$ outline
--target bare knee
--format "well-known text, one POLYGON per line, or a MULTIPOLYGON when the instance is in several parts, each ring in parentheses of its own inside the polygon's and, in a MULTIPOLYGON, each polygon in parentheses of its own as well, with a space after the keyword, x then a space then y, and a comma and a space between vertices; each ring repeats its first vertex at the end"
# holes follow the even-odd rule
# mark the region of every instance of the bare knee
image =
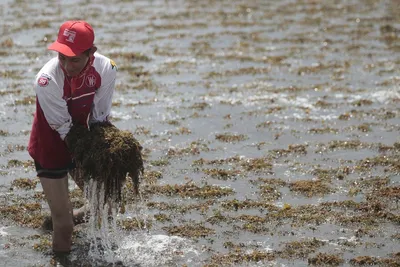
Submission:
POLYGON ((63 222, 67 221, 71 219, 73 215, 72 214, 72 208, 66 207, 61 207, 63 208, 52 209, 51 211, 51 215, 54 223, 55 222, 63 222))

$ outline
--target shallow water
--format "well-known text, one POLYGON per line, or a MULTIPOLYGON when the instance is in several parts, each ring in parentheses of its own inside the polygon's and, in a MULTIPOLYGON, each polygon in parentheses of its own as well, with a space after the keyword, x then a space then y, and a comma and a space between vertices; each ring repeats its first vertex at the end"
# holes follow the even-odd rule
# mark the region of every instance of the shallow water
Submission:
MULTIPOLYGON (((55 38, 59 25, 66 19, 81 18, 91 22, 96 32, 96 42, 100 52, 111 57, 118 64, 119 70, 112 114, 112 122, 120 128, 132 131, 146 150, 146 171, 142 185, 143 201, 129 206, 126 214, 118 215, 118 220, 136 219, 143 222, 140 227, 127 231, 119 230, 115 255, 127 266, 196 266, 232 264, 238 266, 305 266, 321 252, 344 260, 338 265, 349 266, 360 255, 392 260, 386 264, 399 264, 399 227, 398 192, 388 197, 383 194, 387 187, 399 188, 399 161, 400 99, 400 7, 397 0, 366 1, 256 1, 84 1, 10 1, 0 0, 0 103, 0 202, 2 207, 0 225, 0 266, 48 266, 51 258, 45 245, 44 251, 32 248, 46 235, 32 225, 13 221, 6 208, 22 202, 41 203, 40 215, 49 212, 46 203, 32 196, 41 191, 40 183, 32 190, 19 189, 11 184, 15 179, 36 177, 26 149, 35 105, 32 85, 35 74, 54 54, 45 48, 55 38), (165 187, 192 183, 200 187, 211 185, 234 190, 232 194, 219 196, 198 195, 195 188, 164 192, 165 187), (296 190, 296 182, 322 180, 329 190, 315 194, 304 188, 296 190), (322 204, 351 201, 368 206, 352 207, 338 206, 327 209, 322 204), (195 232, 185 231, 188 226, 203 226, 211 231, 197 237, 195 232), (260 206, 239 208, 245 200, 255 201, 260 206), (271 168, 261 165, 255 167, 253 159, 272 164, 271 168), (236 209, 224 205, 235 198, 238 202, 236 209), (268 210, 260 204, 272 204, 281 211, 268 210), (319 246, 303 242, 313 238, 321 242, 319 246), (375 209, 367 205, 379 200, 381 207, 375 209), (259 177, 280 179, 277 185, 259 177), (380 163, 367 165, 375 158, 385 160, 380 163), (266 258, 249 257, 258 251, 266 258), (273 187, 265 193, 262 186, 273 187), (316 211, 301 210, 312 206, 316 211)), ((72 257, 76 266, 104 266, 86 254, 87 230, 83 224, 77 228, 78 233, 72 257)))

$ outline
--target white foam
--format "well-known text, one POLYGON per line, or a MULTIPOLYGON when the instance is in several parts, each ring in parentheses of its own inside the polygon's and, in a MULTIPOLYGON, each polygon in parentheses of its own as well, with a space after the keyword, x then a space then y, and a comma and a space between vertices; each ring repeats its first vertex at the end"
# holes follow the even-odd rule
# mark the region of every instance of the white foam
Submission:
POLYGON ((400 95, 399 91, 389 90, 391 91, 384 90, 380 90, 382 91, 378 91, 371 94, 371 99, 374 99, 378 101, 378 102, 385 103, 393 99, 400 99, 400 95))
POLYGON ((351 103, 351 102, 363 99, 370 99, 376 102, 382 103, 386 103, 391 101, 392 100, 396 100, 400 99, 400 93, 399 89, 392 89, 390 90, 382 90, 374 92, 370 92, 370 91, 362 93, 345 95, 340 93, 341 94, 335 94, 334 96, 338 99, 342 99, 347 98, 348 100, 347 101, 351 103))
POLYGON ((169 263, 176 262, 179 258, 192 266, 199 262, 198 260, 199 253, 189 240, 177 236, 157 235, 152 235, 145 233, 141 233, 139 234, 133 234, 124 238, 121 242, 118 250, 116 251, 119 258, 126 264, 137 264, 141 266, 164 266, 169 263))
POLYGON ((0 227, 0 236, 5 236, 10 235, 8 233, 3 230, 7 229, 7 227, 0 227))
POLYGON ((129 114, 127 110, 127 112, 118 112, 113 110, 112 112, 111 110, 111 116, 115 118, 118 118, 124 120, 128 120, 132 118, 132 115, 129 114))

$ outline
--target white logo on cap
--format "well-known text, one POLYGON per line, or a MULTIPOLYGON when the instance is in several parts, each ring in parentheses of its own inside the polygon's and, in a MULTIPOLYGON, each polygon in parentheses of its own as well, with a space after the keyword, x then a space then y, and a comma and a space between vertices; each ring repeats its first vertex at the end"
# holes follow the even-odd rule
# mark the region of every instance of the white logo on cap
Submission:
POLYGON ((66 41, 73 43, 74 43, 74 40, 76 36, 76 32, 74 31, 68 30, 70 29, 65 29, 63 35, 66 36, 66 41))

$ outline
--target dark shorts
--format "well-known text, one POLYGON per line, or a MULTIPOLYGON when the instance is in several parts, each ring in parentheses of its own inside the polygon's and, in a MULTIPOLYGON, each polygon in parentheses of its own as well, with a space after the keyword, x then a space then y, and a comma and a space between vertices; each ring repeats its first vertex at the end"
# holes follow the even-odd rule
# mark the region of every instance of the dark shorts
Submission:
POLYGON ((41 166, 36 160, 35 163, 35 167, 37 172, 37 176, 40 177, 54 179, 59 179, 65 177, 68 173, 71 170, 75 168, 75 164, 72 162, 67 166, 65 168, 53 169, 46 169, 41 166))

